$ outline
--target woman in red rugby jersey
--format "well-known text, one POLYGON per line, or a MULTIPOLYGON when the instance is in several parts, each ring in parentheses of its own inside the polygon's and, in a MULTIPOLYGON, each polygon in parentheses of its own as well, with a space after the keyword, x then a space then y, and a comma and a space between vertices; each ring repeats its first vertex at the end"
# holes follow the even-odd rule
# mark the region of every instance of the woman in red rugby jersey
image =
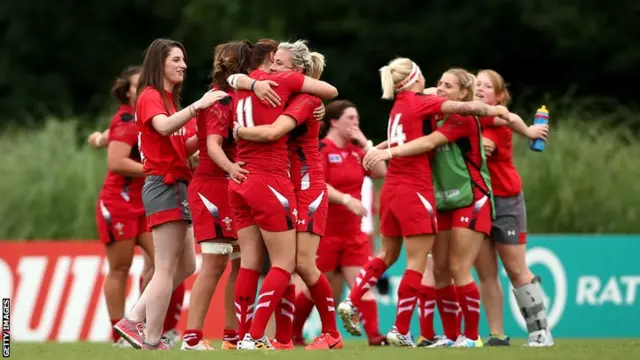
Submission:
MULTIPOLYGON (((273 348, 264 331, 268 321, 287 288, 296 260, 295 246, 296 238, 295 225, 297 218, 296 202, 293 185, 289 177, 289 163, 286 138, 281 138, 273 142, 262 144, 239 139, 237 160, 245 162, 245 168, 251 173, 242 184, 231 183, 230 188, 230 201, 235 209, 239 241, 242 253, 242 263, 236 286, 236 297, 240 310, 240 333, 247 324, 248 307, 253 305, 259 271, 264 259, 263 247, 266 246, 272 266, 261 287, 251 327, 239 345, 239 349, 269 349, 273 348)), ((232 86, 241 89, 254 89, 254 84, 259 80, 268 80, 278 85, 274 89, 282 102, 273 108, 265 104, 251 91, 239 90, 235 99, 236 107, 236 120, 245 127, 273 124, 284 109, 284 104, 297 92, 311 93, 322 98, 332 98, 337 96, 337 90, 329 84, 306 76, 296 71, 268 73, 273 62, 271 56, 265 58, 259 69, 252 71, 251 78, 244 75, 233 76, 229 79, 232 86)), ((294 47, 304 63, 311 56, 304 42, 295 42, 294 47)))
MULTIPOLYGON (((125 225, 116 221, 117 226, 121 226, 131 232, 140 227, 142 232, 141 237, 147 234, 151 248, 153 248, 151 233, 148 228, 141 196, 144 175, 140 169, 140 177, 125 176, 122 188, 116 189, 113 185, 118 182, 117 172, 110 168, 130 164, 131 159, 140 160, 138 145, 138 132, 133 118, 137 87, 141 67, 130 67, 117 79, 113 89, 114 95, 118 98, 126 96, 129 102, 129 110, 123 104, 119 110, 120 118, 113 118, 110 128, 102 132, 95 132, 89 136, 88 143, 95 149, 109 146, 108 164, 109 170, 102 193, 107 194, 104 203, 111 203, 103 208, 98 202, 97 222, 101 239, 104 239, 105 229, 105 214, 111 214, 113 205, 112 200, 130 198, 128 206, 132 208, 139 206, 139 210, 143 215, 131 215, 135 218, 141 216, 144 220, 141 226, 134 225, 135 219, 130 220, 131 224, 125 225), (125 157, 125 153, 121 151, 122 142, 128 143, 131 149, 129 157, 125 157), (113 133, 114 143, 109 136, 109 133, 113 133), (117 193, 117 197, 109 196, 117 193)), ((176 328, 182 310, 185 288, 182 282, 173 292, 164 322, 163 335, 169 345, 174 346, 179 337, 176 328)), ((153 251, 147 251, 148 246, 141 246, 144 262, 139 283, 140 292, 142 292, 153 275, 153 251)), ((105 297, 108 301, 121 292, 112 290, 112 284, 107 280, 105 284, 105 297)), ((195 136, 195 118, 187 124, 187 137, 195 136)), ((117 345, 126 347, 130 345, 113 330, 114 341, 118 340, 117 345)), ((125 270, 119 263, 109 267, 117 273, 125 270)), ((125 309, 116 312, 116 317, 112 317, 112 326, 117 322, 125 309)), ((126 286, 128 275, 128 267, 126 276, 122 286, 126 286)), ((131 259, 124 261, 130 264, 134 253, 131 253, 131 259)))
MULTIPOLYGON (((326 222, 328 203, 327 187, 324 178, 318 138, 321 123, 313 117, 315 110, 323 105, 319 97, 306 94, 296 94, 288 103, 283 114, 272 124, 253 127, 236 127, 236 134, 241 139, 260 142, 272 142, 289 134, 289 146, 290 171, 297 201, 297 227, 296 272, 305 284, 318 308, 323 326, 322 333, 306 349, 340 349, 343 345, 341 337, 337 328, 331 286, 324 274, 317 268, 315 259, 317 250, 326 222)), ((271 67, 271 71, 298 71, 316 79, 320 78, 325 65, 324 56, 318 53, 310 53, 303 42, 280 44, 271 67)), ((279 306, 276 310, 276 334, 273 346, 279 349, 293 349, 292 334, 292 323, 295 310, 295 288, 292 282, 287 289, 279 306)))
POLYGON ((358 330, 357 309, 355 305, 365 291, 373 286, 386 269, 398 259, 403 242, 406 246, 407 268, 398 288, 398 305, 395 325, 387 335, 388 342, 398 346, 415 346, 409 328, 427 258, 438 230, 435 201, 430 164, 430 156, 423 155, 438 145, 447 143, 447 139, 436 130, 436 115, 458 113, 478 115, 507 116, 509 111, 477 102, 469 103, 449 100, 431 95, 423 95, 425 81, 418 66, 408 58, 397 58, 381 69, 381 79, 384 99, 396 99, 389 118, 388 140, 367 153, 363 163, 366 168, 374 167, 379 161, 397 157, 390 161, 389 168, 381 193, 380 204, 382 247, 381 253, 366 265, 348 299, 340 304, 339 312, 348 331, 358 330), (407 151, 423 141, 428 145, 414 151, 407 151))
POLYGON ((179 96, 186 69, 185 50, 180 42, 158 38, 152 42, 146 52, 139 81, 138 97, 136 103, 136 116, 139 133, 139 143, 144 172, 146 176, 142 192, 142 197, 148 222, 152 230, 155 250, 153 277, 129 315, 121 319, 113 328, 136 348, 165 350, 169 347, 161 341, 162 324, 173 289, 195 270, 195 257, 192 242, 188 243, 187 230, 191 218, 187 200, 187 185, 191 178, 191 172, 187 160, 190 154, 195 153, 197 145, 195 137, 188 141, 186 125, 199 111, 228 96, 224 91, 209 91, 198 101, 179 111, 179 96))
MULTIPOLYGON (((552 346, 554 342, 548 328, 547 319, 539 278, 531 273, 526 262, 526 211, 521 179, 513 162, 512 141, 512 134, 510 129, 503 127, 489 127, 482 130, 483 142, 487 156, 487 162, 495 198, 495 215, 490 238, 485 239, 475 264, 479 276, 481 293, 491 332, 487 345, 494 346, 509 345, 509 338, 504 335, 503 320, 503 295, 498 276, 497 250, 514 290, 515 299, 521 311, 529 332, 528 346, 552 346)), ((481 70, 477 75, 477 86, 476 99, 491 105, 498 104, 506 106, 511 98, 501 75, 492 70, 481 70)))
MULTIPOLYGON (((144 181, 144 175, 137 144, 137 130, 134 118, 134 109, 137 88, 141 67, 133 66, 124 70, 117 79, 112 89, 112 95, 120 102, 120 107, 112 119, 108 131, 109 137, 103 142, 96 138, 90 140, 93 146, 98 145, 107 146, 107 164, 108 170, 97 202, 96 221, 99 238, 105 245, 106 253, 109 269, 104 282, 104 292, 107 309, 114 326, 124 312, 127 282, 136 244, 140 246, 144 251, 153 255, 153 240, 147 225, 141 194, 144 181)), ((127 347, 128 343, 113 330, 112 335, 114 346, 127 347)), ((145 282, 149 281, 150 275, 145 282)))
POLYGON ((229 102, 218 102, 204 111, 200 112, 197 118, 198 124, 199 163, 188 189, 189 204, 193 219, 195 239, 200 245, 202 252, 202 266, 191 292, 187 328, 183 337, 182 350, 213 350, 212 346, 203 338, 202 330, 209 306, 219 280, 227 266, 228 260, 232 259, 232 268, 225 293, 225 323, 223 349, 235 349, 238 339, 233 298, 233 291, 240 264, 239 251, 233 251, 236 240, 234 217, 228 201, 228 186, 229 180, 240 182, 245 180, 247 171, 241 168, 241 163, 234 163, 235 145, 231 136, 233 116, 233 109, 230 101, 234 94, 233 90, 226 81, 227 77, 235 73, 248 73, 251 59, 252 44, 246 40, 217 45, 215 49, 212 75, 213 81, 211 87, 215 90, 226 91, 229 96, 229 102))
MULTIPOLYGON (((362 231, 362 217, 367 214, 366 209, 361 202, 362 188, 365 177, 383 178, 387 169, 383 161, 370 171, 365 171, 361 164, 365 154, 372 146, 359 128, 359 115, 354 104, 346 100, 338 100, 327 105, 323 131, 326 135, 320 142, 321 155, 324 169, 324 177, 329 189, 329 205, 326 230, 325 235, 317 251, 316 262, 318 267, 327 277, 332 278, 339 270, 349 287, 353 288, 357 277, 372 253, 369 236, 362 231)), ((380 334, 378 324, 377 303, 372 291, 367 291, 360 302, 360 315, 366 325, 366 332, 370 345, 380 345, 386 342, 385 337, 380 334)), ((302 293, 296 298, 297 317, 296 322, 296 330, 301 330, 314 305, 312 301, 302 293)))
MULTIPOLYGON (((180 338, 176 328, 179 319, 181 314, 185 291, 184 283, 181 283, 173 292, 170 301, 168 309, 164 320, 163 333, 162 337, 166 339, 169 346, 173 347, 180 338)), ((145 288, 153 274, 153 258, 141 247, 143 259, 143 266, 139 281, 139 289, 141 293, 145 288)), ((90 146, 97 149, 105 147, 109 144, 109 135, 110 129, 100 132, 95 132, 90 135, 88 139, 90 146)), ((195 124, 194 119, 187 124, 187 131, 188 137, 195 136, 195 124)), ((123 339, 118 341, 116 346, 121 347, 130 347, 129 343, 123 339)), ((132 153, 139 154, 137 143, 137 129, 136 131, 136 138, 135 151, 132 147, 132 153)), ((120 339, 120 337, 114 329, 113 334, 114 338, 120 339)), ((191 227, 186 236, 193 236, 193 232, 191 227)), ((119 320, 118 319, 112 320, 112 325, 119 320)), ((122 312, 120 312, 118 316, 121 316, 122 312)), ((195 163, 191 160, 190 164, 195 163)), ((233 303, 231 307, 233 312, 233 303)), ((193 160, 193 156, 189 159, 193 160)))

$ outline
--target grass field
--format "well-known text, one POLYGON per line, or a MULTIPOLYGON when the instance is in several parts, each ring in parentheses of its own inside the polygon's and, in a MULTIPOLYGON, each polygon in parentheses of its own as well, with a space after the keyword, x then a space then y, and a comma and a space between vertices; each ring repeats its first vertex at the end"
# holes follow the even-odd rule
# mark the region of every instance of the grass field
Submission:
POLYGON ((307 352, 302 349, 292 351, 262 352, 238 352, 218 351, 214 353, 182 352, 176 349, 169 352, 143 352, 126 349, 115 349, 107 344, 75 343, 13 344, 11 357, 17 359, 58 359, 125 360, 141 360, 158 358, 167 359, 182 359, 186 358, 201 359, 255 359, 267 357, 271 359, 297 359, 304 355, 305 360, 338 359, 350 360, 361 359, 390 359, 401 355, 403 360, 414 360, 429 358, 452 360, 460 360, 472 358, 474 360, 544 360, 548 359, 569 360, 574 359, 578 360, 607 359, 615 360, 640 359, 640 339, 590 340, 559 340, 553 348, 529 348, 521 347, 522 341, 515 341, 513 346, 505 348, 457 349, 427 349, 423 348, 409 349, 369 347, 363 342, 349 341, 342 350, 329 352, 323 351, 307 352))

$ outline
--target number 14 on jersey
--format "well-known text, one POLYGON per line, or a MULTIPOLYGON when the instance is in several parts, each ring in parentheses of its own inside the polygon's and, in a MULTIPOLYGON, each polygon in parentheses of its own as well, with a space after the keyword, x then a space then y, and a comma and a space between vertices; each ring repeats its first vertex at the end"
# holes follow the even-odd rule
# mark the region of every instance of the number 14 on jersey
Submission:
POLYGON ((394 118, 389 118, 388 135, 388 145, 395 145, 393 144, 401 145, 405 143, 406 137, 405 133, 403 131, 403 126, 400 121, 402 114, 396 114, 394 118))

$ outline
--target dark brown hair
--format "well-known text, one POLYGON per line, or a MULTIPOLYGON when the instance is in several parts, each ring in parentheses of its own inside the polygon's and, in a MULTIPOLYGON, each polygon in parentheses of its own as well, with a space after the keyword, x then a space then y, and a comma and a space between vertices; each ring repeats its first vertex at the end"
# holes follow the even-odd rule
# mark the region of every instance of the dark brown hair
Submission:
POLYGON ((127 94, 131 85, 131 77, 141 72, 141 66, 130 66, 125 68, 116 79, 111 89, 112 94, 120 104, 126 105, 130 105, 130 100, 127 96, 127 94))
POLYGON ((266 38, 258 40, 253 46, 251 61, 251 69, 257 69, 265 60, 271 53, 276 52, 278 47, 279 43, 278 41, 271 39, 266 38))
POLYGON ((248 74, 253 56, 252 50, 254 46, 247 40, 242 40, 220 44, 215 47, 214 53, 212 77, 212 87, 216 86, 221 90, 226 91, 231 88, 226 79, 231 75, 238 73, 248 74))
POLYGON ((323 123, 320 132, 320 138, 324 138, 327 134, 331 126, 331 120, 338 120, 343 114, 345 110, 352 107, 356 108, 355 104, 347 100, 337 100, 328 104, 325 108, 325 115, 323 119, 323 123))
MULTIPOLYGON (((169 105, 168 100, 165 94, 164 85, 164 64, 170 53, 173 48, 179 48, 183 53, 185 63, 187 60, 187 56, 185 48, 180 42, 167 39, 155 39, 146 50, 138 87, 138 96, 148 85, 160 92, 165 106, 168 111, 169 105)), ((176 110, 180 110, 180 100, 181 84, 175 84, 173 91, 173 104, 176 110)))

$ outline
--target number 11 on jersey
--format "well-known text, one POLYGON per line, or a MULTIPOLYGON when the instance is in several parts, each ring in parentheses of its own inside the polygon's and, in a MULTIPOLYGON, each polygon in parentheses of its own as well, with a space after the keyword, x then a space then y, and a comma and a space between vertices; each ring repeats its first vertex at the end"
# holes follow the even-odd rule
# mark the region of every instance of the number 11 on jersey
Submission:
POLYGON ((246 127, 254 127, 253 111, 252 102, 252 98, 248 97, 239 101, 238 100, 236 111, 236 117, 241 126, 246 127))
POLYGON ((399 145, 403 145, 406 139, 406 136, 403 131, 403 126, 400 121, 402 114, 398 113, 400 114, 396 114, 394 118, 389 118, 388 135, 388 142, 389 146, 396 144, 399 145))

